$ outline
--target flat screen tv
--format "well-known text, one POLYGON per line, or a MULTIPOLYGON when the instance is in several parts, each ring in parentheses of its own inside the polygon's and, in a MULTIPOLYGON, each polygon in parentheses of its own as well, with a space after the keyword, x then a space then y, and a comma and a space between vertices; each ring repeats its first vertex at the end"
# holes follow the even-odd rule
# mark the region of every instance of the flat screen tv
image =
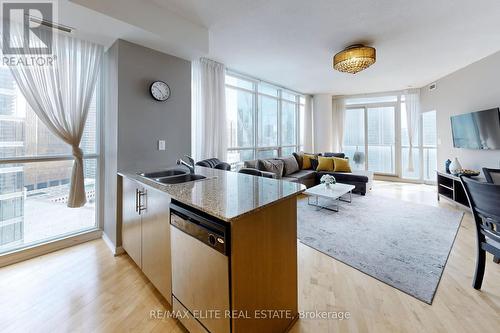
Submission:
POLYGON ((500 109, 497 108, 492 109, 464 114, 451 117, 452 132, 454 147, 458 148, 491 150, 500 149, 500 109))

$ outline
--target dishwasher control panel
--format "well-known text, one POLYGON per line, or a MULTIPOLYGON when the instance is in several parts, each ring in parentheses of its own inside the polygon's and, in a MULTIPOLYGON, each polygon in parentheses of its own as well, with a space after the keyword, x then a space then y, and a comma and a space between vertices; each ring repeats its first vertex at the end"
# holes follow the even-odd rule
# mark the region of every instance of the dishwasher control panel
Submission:
POLYGON ((170 218, 170 224, 180 230, 209 246, 221 253, 227 255, 229 254, 229 230, 228 226, 223 225, 219 222, 210 220, 191 211, 185 208, 172 203, 170 206, 171 217, 170 218))

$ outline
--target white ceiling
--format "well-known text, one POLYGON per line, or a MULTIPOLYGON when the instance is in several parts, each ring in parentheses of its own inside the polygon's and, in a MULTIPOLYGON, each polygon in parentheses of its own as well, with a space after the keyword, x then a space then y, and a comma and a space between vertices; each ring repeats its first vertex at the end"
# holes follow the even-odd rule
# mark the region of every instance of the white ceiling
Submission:
POLYGON ((208 57, 225 63, 230 68, 306 93, 354 94, 404 89, 410 86, 419 87, 500 50, 500 1, 494 0, 272 0, 142 0, 142 2, 151 2, 179 15, 192 22, 209 28, 210 38, 208 57), (374 66, 354 76, 333 71, 331 63, 333 54, 351 44, 362 42, 377 48, 378 61, 374 66))
MULTIPOLYGON (((230 68, 305 93, 353 94, 388 91, 423 86, 471 63, 500 50, 500 1, 494 0, 191 0, 70 0, 95 11, 69 3, 75 14, 69 12, 61 18, 67 25, 76 26, 78 31, 109 40, 121 38, 168 53, 191 59, 204 55, 224 63, 230 68), (347 46, 359 42, 376 47, 378 59, 376 64, 355 76, 334 71, 331 64, 333 55, 347 46)), ((68 0, 58 2, 68 4, 68 0)))
POLYGON ((192 22, 178 15, 147 1, 129 0, 58 0, 58 11, 57 22, 75 28, 74 35, 81 38, 92 40, 108 47, 117 39, 123 39, 166 53, 188 59, 193 59, 207 54, 209 48, 208 29, 201 25, 192 22))

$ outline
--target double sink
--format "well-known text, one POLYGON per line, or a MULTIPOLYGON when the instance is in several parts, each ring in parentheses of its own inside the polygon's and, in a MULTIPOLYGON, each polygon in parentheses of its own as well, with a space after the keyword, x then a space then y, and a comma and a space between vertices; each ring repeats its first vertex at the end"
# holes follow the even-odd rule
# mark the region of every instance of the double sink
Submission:
POLYGON ((196 174, 192 174, 182 169, 170 169, 161 171, 145 173, 139 173, 140 177, 141 176, 162 184, 177 184, 189 182, 199 180, 205 179, 206 177, 202 175, 196 174))

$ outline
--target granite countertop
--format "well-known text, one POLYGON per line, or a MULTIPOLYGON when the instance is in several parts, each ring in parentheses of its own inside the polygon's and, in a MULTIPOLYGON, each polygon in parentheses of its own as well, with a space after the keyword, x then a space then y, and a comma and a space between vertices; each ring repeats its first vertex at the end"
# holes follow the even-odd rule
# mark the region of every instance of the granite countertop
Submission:
POLYGON ((174 199, 225 221, 230 222, 244 215, 265 207, 275 202, 300 194, 306 189, 304 185, 287 181, 259 177, 227 171, 196 166, 195 173, 206 176, 206 179, 180 184, 160 184, 138 175, 137 171, 118 172, 119 175, 132 179, 167 193, 174 199))

